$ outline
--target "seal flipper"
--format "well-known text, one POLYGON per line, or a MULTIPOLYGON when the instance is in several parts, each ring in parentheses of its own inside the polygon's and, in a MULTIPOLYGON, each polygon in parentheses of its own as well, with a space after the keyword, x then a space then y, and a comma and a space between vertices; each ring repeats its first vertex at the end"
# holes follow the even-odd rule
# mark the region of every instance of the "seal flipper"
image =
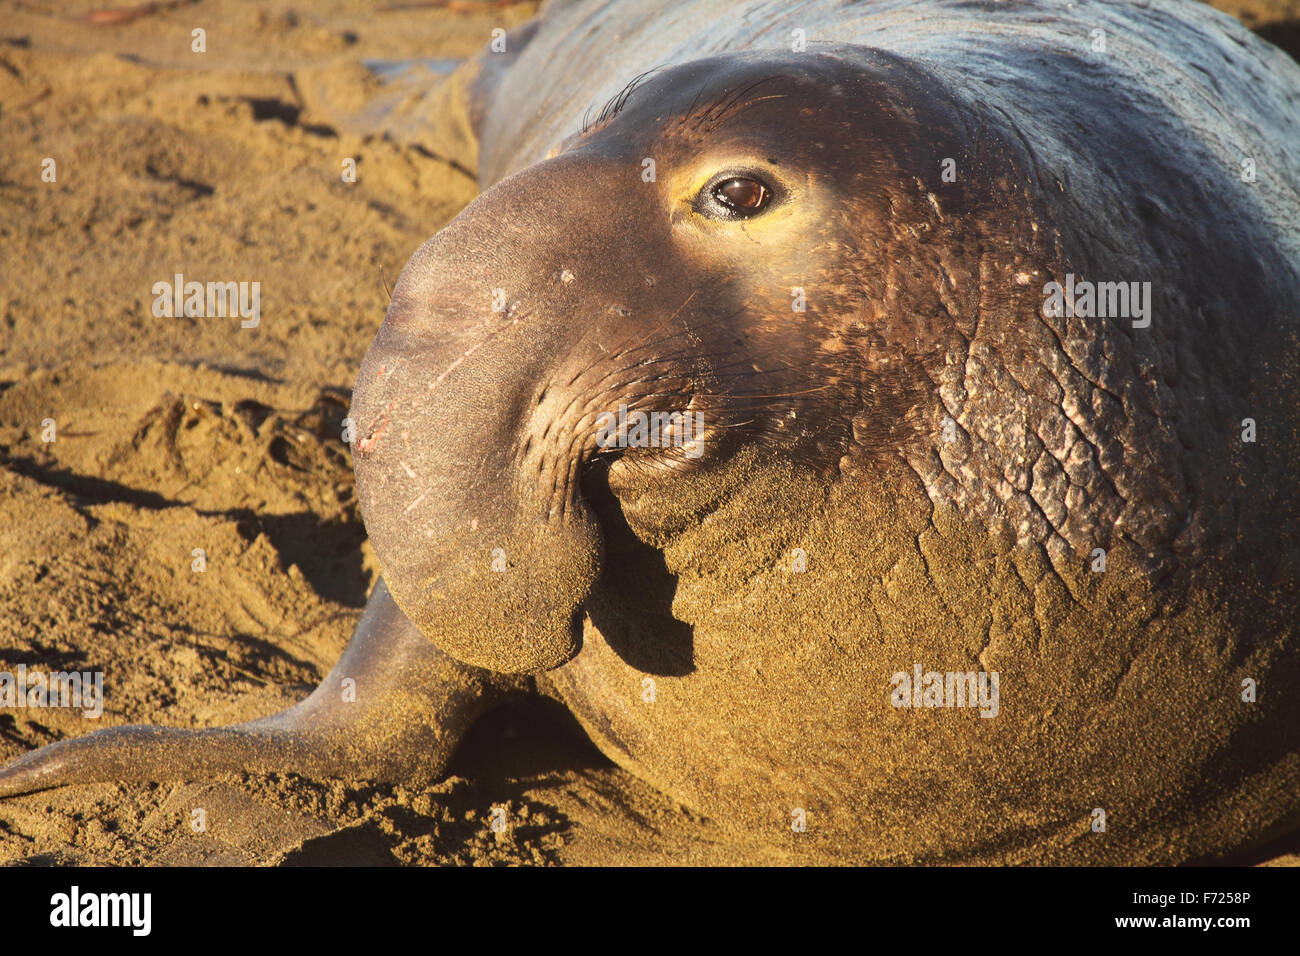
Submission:
POLYGON ((196 730, 139 725, 112 728, 38 748, 0 769, 0 798, 63 785, 106 781, 133 782, 198 779, 224 772, 290 772, 323 777, 351 777, 419 785, 437 780, 469 725, 504 694, 500 677, 453 661, 414 627, 397 607, 381 579, 339 661, 309 697, 285 711, 238 725, 196 730))

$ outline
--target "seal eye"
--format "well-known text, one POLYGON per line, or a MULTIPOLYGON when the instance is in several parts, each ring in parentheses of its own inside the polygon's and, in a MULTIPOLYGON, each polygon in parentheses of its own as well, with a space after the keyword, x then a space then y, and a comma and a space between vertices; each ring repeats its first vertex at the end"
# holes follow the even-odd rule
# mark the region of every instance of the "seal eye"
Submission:
POLYGON ((748 217, 761 212, 770 202, 772 194, 770 189, 762 183, 754 179, 745 177, 734 177, 721 182, 713 188, 712 195, 717 202, 737 216, 748 217))

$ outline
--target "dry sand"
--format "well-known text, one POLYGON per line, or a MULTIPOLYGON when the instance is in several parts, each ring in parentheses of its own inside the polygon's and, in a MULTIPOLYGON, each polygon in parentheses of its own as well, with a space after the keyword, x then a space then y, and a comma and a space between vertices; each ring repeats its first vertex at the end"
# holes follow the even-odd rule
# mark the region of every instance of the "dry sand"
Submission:
MULTIPOLYGON (((508 28, 532 16, 534 3, 381 10, 360 0, 318 4, 186 1, 117 23, 92 23, 93 0, 0 2, 0 135, 6 162, 0 177, 0 669, 104 670, 107 701, 98 723, 62 709, 0 711, 0 759, 102 726, 137 722, 196 727, 247 719, 282 708, 305 695, 338 658, 378 572, 356 509, 348 451, 339 437, 356 368, 380 322, 391 286, 411 252, 477 194, 472 175, 427 137, 417 145, 375 135, 375 105, 396 94, 362 64, 369 60, 459 60, 475 52, 498 26, 508 28), (150 287, 180 271, 191 277, 261 281, 261 325, 244 331, 236 319, 154 319, 150 287), (343 157, 358 158, 356 184, 339 179, 343 157), (207 30, 207 53, 190 50, 193 28, 207 30), (57 182, 40 181, 45 157, 56 159, 57 182), (194 548, 206 552, 207 571, 192 571, 194 548), (56 441, 41 440, 46 418, 55 421, 56 441)), ((0 861, 112 864, 237 863, 571 863, 730 862, 720 831, 608 763, 557 705, 509 704, 476 726, 443 783, 427 791, 264 775, 170 785, 70 787, 0 802, 0 861), (488 816, 498 804, 509 807, 507 832, 493 833, 488 816), (207 810, 207 833, 190 831, 190 809, 207 810)), ((1300 46, 1300 1, 1245 0, 1217 4, 1296 53, 1300 46)), ((1292 842, 1240 862, 1300 862, 1292 842)))

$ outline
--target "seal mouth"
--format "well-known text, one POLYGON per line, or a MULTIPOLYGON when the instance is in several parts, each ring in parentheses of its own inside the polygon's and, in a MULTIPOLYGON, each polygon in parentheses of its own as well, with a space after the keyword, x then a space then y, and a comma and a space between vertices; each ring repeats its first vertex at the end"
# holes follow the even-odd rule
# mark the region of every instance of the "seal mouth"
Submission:
MULTIPOLYGON (((406 310, 408 298, 395 295, 385 324, 362 364, 354 392, 353 415, 363 426, 354 438, 354 461, 361 512, 393 598, 409 619, 445 653, 467 664, 503 672, 536 672, 560 666, 580 651, 583 605, 600 575, 606 534, 588 497, 591 470, 604 466, 614 488, 662 489, 676 476, 709 467, 723 455, 737 417, 718 394, 704 392, 695 373, 657 378, 650 371, 663 367, 659 358, 566 374, 546 373, 562 357, 562 325, 535 323, 532 337, 498 335, 488 322, 470 343, 454 335, 426 336, 406 310), (433 377, 421 370, 434 367, 446 370, 433 377), (509 369, 508 383, 494 377, 509 369)), ((651 526, 632 504, 628 515, 639 528, 651 526)))

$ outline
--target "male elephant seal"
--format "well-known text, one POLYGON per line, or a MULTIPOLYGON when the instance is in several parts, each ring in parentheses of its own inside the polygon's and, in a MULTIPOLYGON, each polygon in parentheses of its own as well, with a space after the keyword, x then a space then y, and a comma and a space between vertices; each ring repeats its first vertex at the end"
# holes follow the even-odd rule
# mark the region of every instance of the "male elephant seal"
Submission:
POLYGON ((733 831, 739 845, 777 844, 798 860, 1169 863, 1226 852, 1295 826, 1300 806, 1297 621, 1297 303, 1300 287, 1300 68, 1224 16, 1190 3, 669 0, 556 4, 462 73, 485 192, 408 262, 356 382, 354 459, 363 518, 385 573, 343 658, 310 699, 277 717, 203 732, 125 727, 45 747, 0 772, 3 794, 93 779, 149 780, 244 768, 425 782, 438 776, 467 723, 524 672, 567 705, 612 760, 733 831), (341 703, 342 678, 356 679, 359 702, 341 703), (653 443, 636 413, 660 413, 653 443))

